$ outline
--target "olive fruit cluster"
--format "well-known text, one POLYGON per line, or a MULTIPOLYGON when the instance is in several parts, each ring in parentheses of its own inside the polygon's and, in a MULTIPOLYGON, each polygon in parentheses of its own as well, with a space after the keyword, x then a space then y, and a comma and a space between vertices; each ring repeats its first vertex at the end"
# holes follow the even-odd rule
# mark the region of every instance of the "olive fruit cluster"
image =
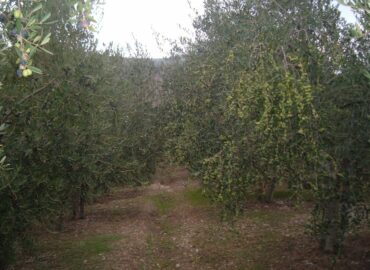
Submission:
POLYGON ((85 14, 83 14, 79 21, 78 26, 79 29, 84 29, 88 30, 90 26, 90 22, 88 18, 85 14))
MULTIPOLYGON (((23 29, 19 33, 16 28, 11 31, 12 35, 16 37, 17 41, 15 45, 16 49, 17 47, 21 53, 21 57, 17 60, 16 64, 19 64, 18 68, 16 72, 17 77, 27 77, 31 76, 33 72, 32 71, 29 67, 32 63, 32 61, 29 54, 30 52, 30 48, 26 49, 24 43, 24 39, 28 39, 29 35, 28 31, 23 29)), ((18 9, 16 10, 15 10, 13 14, 15 19, 22 19, 23 17, 22 11, 18 9)))
POLYGON ((23 14, 22 14, 21 10, 18 9, 14 11, 14 16, 16 19, 20 19, 23 18, 23 14))
MULTIPOLYGON (((24 48, 22 47, 18 48, 22 51, 22 58, 18 58, 17 62, 15 63, 19 64, 19 66, 16 72, 17 76, 20 77, 27 77, 31 76, 33 72, 32 71, 28 66, 32 64, 32 60, 30 60, 30 56, 29 55, 30 49, 28 49, 24 51, 24 48)), ((22 46, 21 44, 20 46, 22 46)))

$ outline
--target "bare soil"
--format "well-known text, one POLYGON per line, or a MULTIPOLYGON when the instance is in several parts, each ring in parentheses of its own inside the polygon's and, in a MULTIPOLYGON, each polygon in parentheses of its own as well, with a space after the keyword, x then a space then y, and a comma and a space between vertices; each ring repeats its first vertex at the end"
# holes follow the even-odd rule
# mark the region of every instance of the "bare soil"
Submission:
POLYGON ((370 233, 366 230, 356 235, 349 236, 341 256, 335 258, 321 253, 318 248, 316 241, 307 234, 305 228, 309 218, 310 207, 309 203, 294 207, 283 200, 270 204, 249 203, 246 212, 231 224, 220 221, 220 209, 203 197, 197 180, 191 180, 186 169, 174 167, 158 170, 151 185, 145 187, 120 189, 89 206, 87 210, 87 219, 67 222, 65 230, 61 233, 51 232, 43 232, 38 238, 38 244, 31 254, 15 265, 12 269, 107 269, 111 270, 160 269, 289 269, 370 269, 370 233))

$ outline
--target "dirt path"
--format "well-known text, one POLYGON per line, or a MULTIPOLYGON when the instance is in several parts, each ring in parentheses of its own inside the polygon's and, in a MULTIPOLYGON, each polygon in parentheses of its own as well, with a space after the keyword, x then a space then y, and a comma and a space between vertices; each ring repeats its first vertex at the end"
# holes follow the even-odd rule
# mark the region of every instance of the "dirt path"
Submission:
MULTIPOLYGON (((17 265, 14 269, 108 269, 112 270, 131 269, 293 269, 330 269, 331 263, 330 257, 321 255, 318 251, 315 242, 305 234, 304 226, 309 216, 308 206, 292 207, 281 201, 268 205, 251 203, 246 214, 241 217, 232 225, 220 221, 219 209, 211 204, 202 194, 197 182, 190 179, 186 170, 180 168, 160 169, 150 186, 140 188, 120 189, 87 208, 87 219, 68 223, 64 233, 45 233, 40 238, 40 244, 34 255, 17 265)), ((369 246, 365 249, 348 249, 347 256, 343 257, 334 269, 370 269, 370 234, 352 239, 348 246, 369 246)))

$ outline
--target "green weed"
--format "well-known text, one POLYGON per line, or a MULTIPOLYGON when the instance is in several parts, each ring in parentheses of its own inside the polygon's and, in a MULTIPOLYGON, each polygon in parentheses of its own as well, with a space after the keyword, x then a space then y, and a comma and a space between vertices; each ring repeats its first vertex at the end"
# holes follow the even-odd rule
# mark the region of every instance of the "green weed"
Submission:
POLYGON ((209 206, 210 204, 210 202, 208 198, 203 194, 202 189, 198 188, 199 189, 190 189, 186 190, 184 194, 185 198, 191 205, 196 207, 199 206, 209 206))
POLYGON ((154 196, 151 198, 156 208, 161 215, 166 214, 172 209, 176 206, 176 201, 174 197, 167 195, 162 194, 154 196))

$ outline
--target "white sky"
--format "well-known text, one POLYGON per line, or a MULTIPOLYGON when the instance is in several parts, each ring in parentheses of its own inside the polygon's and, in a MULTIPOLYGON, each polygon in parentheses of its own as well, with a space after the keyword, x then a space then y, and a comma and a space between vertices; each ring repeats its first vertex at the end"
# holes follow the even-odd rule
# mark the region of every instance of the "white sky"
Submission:
MULTIPOLYGON (((117 45, 124 46, 128 43, 133 43, 134 37, 145 46, 152 57, 163 57, 169 50, 168 46, 164 48, 165 52, 162 52, 158 47, 154 33, 156 32, 170 39, 176 39, 181 36, 189 36, 186 31, 180 28, 180 24, 184 29, 192 30, 192 19, 195 15, 194 11, 190 8, 187 0, 106 0, 104 8, 104 16, 101 23, 101 29, 98 36, 100 44, 112 41, 117 45)), ((203 0, 190 0, 192 8, 202 10, 203 4, 203 0)))
MULTIPOLYGON (((192 29, 192 20, 196 13, 189 7, 188 0, 105 0, 104 11, 104 16, 101 22, 101 28, 98 36, 101 47, 103 43, 108 43, 112 40, 115 45, 126 46, 127 42, 132 44, 135 39, 142 43, 147 49, 151 56, 157 58, 165 56, 169 51, 170 46, 162 46, 164 50, 159 49, 156 40, 154 33, 156 32, 167 38, 175 40, 181 36, 190 36, 193 34, 192 29), (190 33, 184 30, 188 29, 190 33)), ((350 9, 342 6, 341 9, 343 15, 349 22, 355 22, 354 17, 350 9)), ((193 9, 197 9, 202 14, 203 0, 189 0, 193 9)))

